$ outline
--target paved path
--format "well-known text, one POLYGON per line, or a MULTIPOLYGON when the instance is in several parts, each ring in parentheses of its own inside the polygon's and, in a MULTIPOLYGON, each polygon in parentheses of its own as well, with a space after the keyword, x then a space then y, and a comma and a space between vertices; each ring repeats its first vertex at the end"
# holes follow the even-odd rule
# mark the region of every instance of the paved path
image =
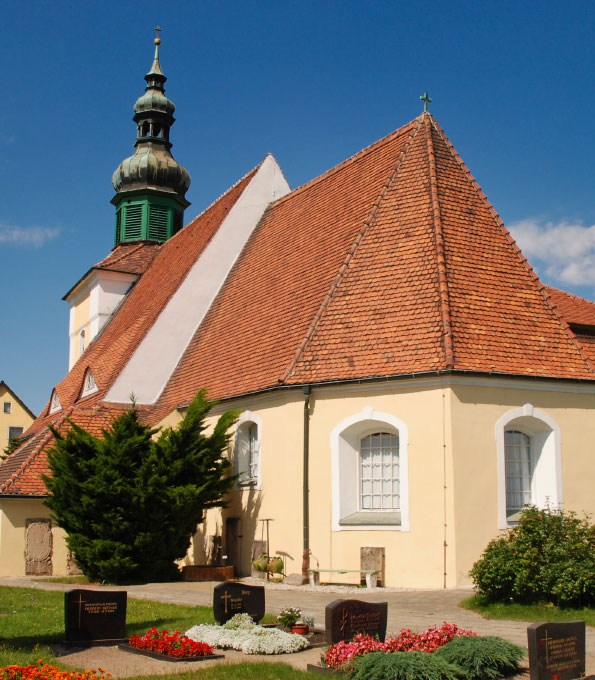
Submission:
MULTIPOLYGON (((326 605, 336 599, 350 597, 370 601, 388 601, 388 633, 398 632, 402 628, 410 628, 415 631, 420 631, 431 625, 441 625, 444 621, 457 623, 461 627, 471 629, 482 635, 497 635, 526 647, 527 638, 526 629, 529 623, 514 621, 488 620, 475 613, 459 608, 458 603, 470 595, 471 590, 403 590, 389 589, 357 590, 355 594, 346 595, 342 590, 337 592, 319 592, 297 588, 277 587, 273 585, 266 588, 266 611, 275 614, 286 606, 297 606, 306 614, 313 615, 318 625, 324 625, 324 610, 326 605)), ((214 583, 176 582, 138 585, 125 587, 130 597, 140 599, 147 599, 176 604, 211 606, 214 583)), ((50 590, 66 590, 72 588, 72 584, 62 584, 34 581, 29 578, 9 579, 0 579, 0 585, 22 587, 31 587, 50 590)), ((286 661, 300 667, 316 661, 319 656, 318 649, 296 655, 287 655, 273 659, 286 661)), ((595 630, 587 627, 587 672, 595 673, 595 630)), ((98 587, 98 589, 123 589, 120 587, 98 587)))

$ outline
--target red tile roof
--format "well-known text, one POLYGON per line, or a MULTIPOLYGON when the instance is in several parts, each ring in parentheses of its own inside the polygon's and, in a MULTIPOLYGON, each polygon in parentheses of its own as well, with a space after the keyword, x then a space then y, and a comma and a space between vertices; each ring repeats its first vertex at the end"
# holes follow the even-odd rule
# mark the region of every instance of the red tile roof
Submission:
POLYGON ((142 274, 150 266, 162 245, 161 243, 149 242, 137 242, 135 243, 123 243, 116 246, 108 256, 94 266, 95 269, 106 269, 123 272, 142 274))
MULTIPOLYGON (((46 489, 40 475, 50 473, 47 461, 47 450, 53 445, 54 437, 47 427, 34 434, 17 451, 0 464, 0 495, 29 496, 41 496, 46 495, 46 489)), ((100 405, 90 409, 72 407, 61 413, 59 417, 55 419, 52 425, 61 432, 67 431, 70 426, 69 421, 75 422, 95 436, 101 436, 102 430, 108 427, 121 410, 100 405)))
POLYGON ((214 398, 228 397, 278 385, 367 378, 436 371, 455 370, 562 378, 595 379, 593 364, 551 302, 549 296, 449 141, 430 115, 424 115, 311 182, 271 205, 169 381, 156 412, 161 415, 186 402, 205 384, 214 398))
MULTIPOLYGON (((154 423, 178 406, 187 404, 200 388, 206 386, 212 398, 227 398, 278 386, 403 375, 453 370, 553 378, 595 380, 595 342, 577 337, 567 325, 593 319, 595 304, 543 286, 444 133, 429 114, 425 114, 269 206, 185 351, 147 421, 154 423)), ((84 410, 98 404, 253 176, 254 170, 174 237, 156 249, 154 260, 99 336, 56 389, 65 412, 75 404, 84 410), (86 367, 90 367, 100 391, 78 400, 86 367)), ((35 444, 30 442, 0 469, 9 472, 35 444)), ((39 433, 52 418, 45 409, 30 431, 39 433)), ((122 261, 133 262, 133 249, 122 251, 122 261)), ((117 267, 118 256, 115 250, 104 262, 117 267)))

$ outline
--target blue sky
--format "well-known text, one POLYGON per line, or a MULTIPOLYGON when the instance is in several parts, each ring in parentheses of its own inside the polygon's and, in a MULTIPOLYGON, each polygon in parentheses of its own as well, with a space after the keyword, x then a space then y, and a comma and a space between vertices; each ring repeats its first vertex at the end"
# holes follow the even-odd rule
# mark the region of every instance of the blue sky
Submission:
POLYGON ((593 158, 595 3, 588 1, 494 2, 304 1, 138 1, 2 2, 3 102, 0 115, 0 281, 4 295, 4 325, 0 335, 0 376, 37 413, 68 369, 68 306, 60 297, 113 246, 112 172, 133 150, 132 104, 144 89, 143 77, 152 61, 154 26, 163 26, 161 56, 168 96, 175 102, 177 121, 172 130, 173 154, 191 173, 189 221, 271 151, 295 188, 417 116, 423 109, 418 97, 427 90, 433 99, 430 109, 545 282, 595 300, 595 216, 593 158))

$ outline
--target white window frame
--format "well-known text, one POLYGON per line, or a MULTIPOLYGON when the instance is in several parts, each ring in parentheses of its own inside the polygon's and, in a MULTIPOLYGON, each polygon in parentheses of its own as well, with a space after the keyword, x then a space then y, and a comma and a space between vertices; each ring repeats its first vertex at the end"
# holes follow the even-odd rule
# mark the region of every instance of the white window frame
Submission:
POLYGON ((84 376, 83 383, 83 388, 81 394, 81 398, 89 395, 94 393, 98 391, 98 387, 95 381, 94 376, 91 370, 87 369, 84 376))
POLYGON ((51 396, 49 413, 52 414, 57 412, 62 409, 61 403, 57 391, 54 389, 51 396))
POLYGON ((531 504, 541 508, 559 508, 563 504, 561 461, 561 431, 554 419, 545 412, 527 402, 524 406, 507 412, 496 423, 495 430, 497 445, 498 487, 498 525, 501 530, 514 526, 515 522, 510 522, 507 517, 506 488, 506 462, 505 431, 516 430, 525 434, 530 438, 531 457, 533 469, 531 484, 531 504))
POLYGON ((238 487, 241 489, 261 489, 262 440, 262 420, 258 415, 250 411, 244 411, 240 416, 236 424, 234 447, 234 466, 236 474, 242 474, 239 468, 239 443, 240 437, 246 429, 246 426, 252 425, 256 426, 257 432, 257 436, 256 441, 257 445, 256 450, 256 475, 250 478, 246 477, 238 479, 238 487))
POLYGON ((406 532, 410 530, 409 513, 408 456, 408 428, 404 422, 391 414, 376 411, 369 405, 359 413, 350 416, 339 423, 332 431, 330 436, 332 484, 332 531, 399 531, 406 532), (370 510, 361 510, 360 488, 361 440, 370 434, 388 432, 399 436, 400 500, 400 524, 380 525, 374 523, 353 525, 342 524, 341 519, 355 512, 370 515, 371 521, 373 515, 386 511, 370 510))

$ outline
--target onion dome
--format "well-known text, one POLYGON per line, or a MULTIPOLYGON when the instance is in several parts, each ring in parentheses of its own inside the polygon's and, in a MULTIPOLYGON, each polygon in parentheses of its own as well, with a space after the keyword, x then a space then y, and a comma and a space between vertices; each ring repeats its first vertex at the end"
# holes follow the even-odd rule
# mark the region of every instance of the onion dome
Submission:
POLYGON ((151 68, 145 77, 147 84, 145 92, 135 103, 133 120, 137 123, 137 135, 134 154, 123 160, 113 174, 112 183, 117 195, 111 201, 117 206, 116 221, 116 243, 138 240, 165 240, 182 227, 183 211, 189 205, 184 196, 190 185, 190 174, 172 157, 168 131, 175 121, 173 114, 176 106, 164 95, 164 84, 167 79, 161 69, 159 58, 160 39, 156 37, 154 58, 151 68))

